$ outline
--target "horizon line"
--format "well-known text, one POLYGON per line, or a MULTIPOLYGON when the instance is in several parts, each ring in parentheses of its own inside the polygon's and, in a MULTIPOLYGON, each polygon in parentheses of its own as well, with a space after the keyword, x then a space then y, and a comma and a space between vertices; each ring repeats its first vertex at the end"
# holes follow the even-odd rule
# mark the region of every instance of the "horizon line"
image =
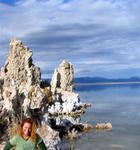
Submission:
POLYGON ((103 82, 89 83, 74 83, 74 85, 119 85, 132 84, 140 84, 140 81, 135 81, 137 82, 131 81, 133 82, 127 82, 124 81, 120 82, 103 82))

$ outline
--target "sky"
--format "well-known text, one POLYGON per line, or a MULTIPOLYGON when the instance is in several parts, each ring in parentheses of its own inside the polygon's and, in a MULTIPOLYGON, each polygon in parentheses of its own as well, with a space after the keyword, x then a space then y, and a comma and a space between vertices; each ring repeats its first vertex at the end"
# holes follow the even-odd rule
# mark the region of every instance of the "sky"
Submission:
POLYGON ((23 43, 31 49, 33 53, 33 63, 41 68, 42 78, 51 78, 55 68, 57 68, 63 60, 67 60, 73 64, 75 77, 94 77, 119 78, 126 78, 134 76, 140 76, 140 4, 140 0, 0 0, 0 67, 4 66, 9 49, 9 44, 11 39, 14 38, 20 39, 23 43))

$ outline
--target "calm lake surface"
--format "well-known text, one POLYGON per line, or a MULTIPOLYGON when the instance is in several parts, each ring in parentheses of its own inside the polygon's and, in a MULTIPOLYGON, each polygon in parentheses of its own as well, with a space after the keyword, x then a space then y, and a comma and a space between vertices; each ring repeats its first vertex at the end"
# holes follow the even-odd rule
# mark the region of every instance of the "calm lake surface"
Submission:
POLYGON ((82 120, 95 125, 95 124, 100 123, 105 123, 109 122, 113 125, 113 130, 109 131, 99 131, 93 130, 86 132, 82 133, 82 135, 75 141, 63 141, 62 144, 64 149, 68 150, 65 147, 72 145, 74 150, 140 150, 140 85, 135 85, 86 85, 88 86, 82 85, 76 86, 76 92, 78 92, 80 96, 82 102, 89 102, 93 104, 93 106, 87 110, 85 114, 81 118, 82 120))

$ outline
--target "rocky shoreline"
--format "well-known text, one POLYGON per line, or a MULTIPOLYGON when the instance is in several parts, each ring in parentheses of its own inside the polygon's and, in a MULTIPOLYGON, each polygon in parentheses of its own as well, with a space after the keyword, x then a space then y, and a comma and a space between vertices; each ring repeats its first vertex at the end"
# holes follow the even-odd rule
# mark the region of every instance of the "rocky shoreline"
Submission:
POLYGON ((22 42, 16 39, 11 39, 10 45, 9 54, 4 66, 3 66, 0 71, 0 131, 1 137, 0 141, 2 146, 4 141, 6 141, 9 137, 8 130, 13 121, 19 123, 21 119, 25 116, 32 117, 35 121, 38 127, 38 132, 44 140, 48 149, 53 150, 58 149, 57 144, 62 138, 66 136, 70 138, 77 136, 79 132, 89 129, 112 129, 112 125, 110 123, 106 124, 98 124, 94 126, 89 124, 81 123, 80 121, 80 117, 86 110, 86 109, 92 105, 90 103, 81 103, 79 94, 74 92, 74 70, 73 65, 65 60, 64 59, 58 68, 54 70, 54 73, 51 82, 47 84, 41 80, 41 73, 40 68, 33 64, 32 55, 32 51, 28 47, 24 46, 22 42))

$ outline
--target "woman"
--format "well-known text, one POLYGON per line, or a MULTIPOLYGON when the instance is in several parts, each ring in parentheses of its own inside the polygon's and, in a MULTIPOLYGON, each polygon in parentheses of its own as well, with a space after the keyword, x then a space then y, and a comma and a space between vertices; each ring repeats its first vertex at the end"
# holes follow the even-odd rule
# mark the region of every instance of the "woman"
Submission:
POLYGON ((23 119, 20 126, 19 133, 13 137, 13 138, 9 140, 9 142, 5 145, 4 150, 9 150, 13 147, 15 147, 15 150, 36 150, 38 146, 40 149, 41 150, 47 150, 47 149, 43 141, 39 136, 40 135, 36 134, 36 129, 35 124, 31 118, 26 118, 24 119, 23 119))

